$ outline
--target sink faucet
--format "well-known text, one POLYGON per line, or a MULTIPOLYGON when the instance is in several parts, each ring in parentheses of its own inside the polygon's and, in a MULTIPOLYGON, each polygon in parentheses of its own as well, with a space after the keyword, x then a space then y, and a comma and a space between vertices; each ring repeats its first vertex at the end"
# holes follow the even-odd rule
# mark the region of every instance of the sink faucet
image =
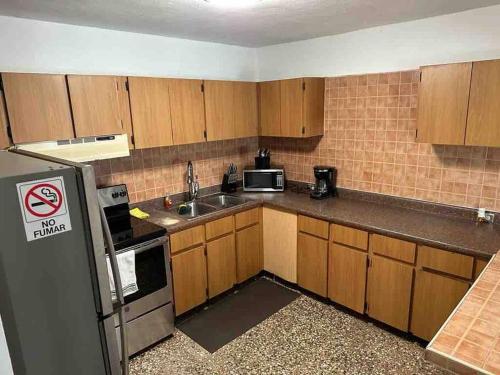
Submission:
POLYGON ((199 184, 197 180, 198 176, 194 177, 194 170, 193 165, 191 161, 188 161, 187 170, 187 182, 189 191, 188 192, 188 200, 191 201, 196 199, 198 194, 199 188, 199 184))

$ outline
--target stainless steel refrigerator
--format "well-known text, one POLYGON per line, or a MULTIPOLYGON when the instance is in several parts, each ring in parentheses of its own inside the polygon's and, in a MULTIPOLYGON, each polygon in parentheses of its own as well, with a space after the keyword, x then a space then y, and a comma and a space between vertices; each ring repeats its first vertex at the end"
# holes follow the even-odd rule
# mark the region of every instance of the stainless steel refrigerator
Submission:
MULTIPOLYGON (((106 258, 103 232, 92 167, 5 151, 0 152, 0 313, 15 374, 85 375, 118 374, 126 371, 120 362, 119 346, 127 348, 116 334, 113 314, 119 313, 120 307, 113 309, 106 258)), ((120 285, 119 280, 115 279, 115 285, 120 285)))

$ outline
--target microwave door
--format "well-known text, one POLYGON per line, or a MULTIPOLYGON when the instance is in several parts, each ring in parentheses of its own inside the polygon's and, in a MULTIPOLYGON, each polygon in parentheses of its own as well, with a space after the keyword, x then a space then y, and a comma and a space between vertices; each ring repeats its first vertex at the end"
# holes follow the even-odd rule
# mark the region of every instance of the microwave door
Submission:
POLYGON ((274 173, 270 172, 262 172, 258 173, 247 173, 245 177, 246 177, 246 181, 245 186, 250 189, 263 189, 268 188, 272 191, 274 173))

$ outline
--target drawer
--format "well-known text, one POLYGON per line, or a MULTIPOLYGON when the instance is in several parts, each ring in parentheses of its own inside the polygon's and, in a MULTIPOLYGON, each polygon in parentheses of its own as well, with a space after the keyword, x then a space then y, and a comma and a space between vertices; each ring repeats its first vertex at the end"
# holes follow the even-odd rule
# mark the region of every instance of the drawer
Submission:
POLYGON ((391 258, 397 260, 413 264, 415 260, 416 244, 409 242, 389 237, 376 234, 370 234, 370 251, 376 254, 391 258))
POLYGON ((173 254, 182 250, 204 243, 205 234, 203 224, 183 231, 172 234, 170 237, 171 253, 173 254))
POLYGON ((328 240, 329 234, 329 223, 325 221, 312 218, 307 216, 299 215, 298 218, 298 231, 306 233, 328 240))
POLYGON ((473 265, 474 261, 473 257, 425 246, 418 246, 418 260, 417 265, 420 267, 429 269, 469 279, 471 279, 473 275, 473 265))
POLYGON ((233 232, 234 228, 234 220, 232 215, 213 221, 209 222, 205 224, 206 232, 206 240, 208 241, 214 238, 233 232))
POLYGON ((364 250, 368 250, 368 233, 364 231, 336 224, 332 224, 330 227, 330 240, 335 242, 354 247, 364 250))
POLYGON ((238 213, 235 216, 235 226, 236 230, 249 226, 254 224, 259 223, 259 208, 255 208, 250 210, 238 213))
MULTIPOLYGON (((174 319, 172 305, 170 302, 169 304, 150 312, 138 318, 126 323, 127 327, 128 349, 129 355, 132 355, 174 333, 174 319)), ((118 344, 120 342, 120 326, 115 327, 118 344)), ((121 345, 119 344, 119 352, 121 358, 121 345)))

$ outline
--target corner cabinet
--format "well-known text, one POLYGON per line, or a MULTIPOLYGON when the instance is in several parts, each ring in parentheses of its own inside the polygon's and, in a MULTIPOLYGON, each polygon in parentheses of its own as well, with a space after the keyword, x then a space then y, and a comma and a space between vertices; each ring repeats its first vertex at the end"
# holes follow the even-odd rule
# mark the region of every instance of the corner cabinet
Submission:
POLYGON ((500 112, 498 105, 498 98, 500 94, 500 60, 483 61, 421 67, 421 80, 419 90, 417 132, 416 136, 417 142, 423 142, 437 144, 462 145, 500 147, 500 127, 498 123, 500 112))
POLYGON ((255 83, 247 82, 219 81, 208 81, 204 81, 207 141, 224 140, 245 137, 257 136, 257 91, 255 83))
POLYGON ((297 283, 297 214, 292 212, 271 208, 264 206, 263 211, 262 223, 263 229, 263 252, 264 256, 263 263, 264 270, 269 272, 285 280, 293 283, 297 283))
POLYGON ((319 136, 324 134, 324 100, 325 82, 324 78, 300 78, 277 81, 263 82, 259 83, 259 100, 260 136, 293 137, 297 138, 319 136))

